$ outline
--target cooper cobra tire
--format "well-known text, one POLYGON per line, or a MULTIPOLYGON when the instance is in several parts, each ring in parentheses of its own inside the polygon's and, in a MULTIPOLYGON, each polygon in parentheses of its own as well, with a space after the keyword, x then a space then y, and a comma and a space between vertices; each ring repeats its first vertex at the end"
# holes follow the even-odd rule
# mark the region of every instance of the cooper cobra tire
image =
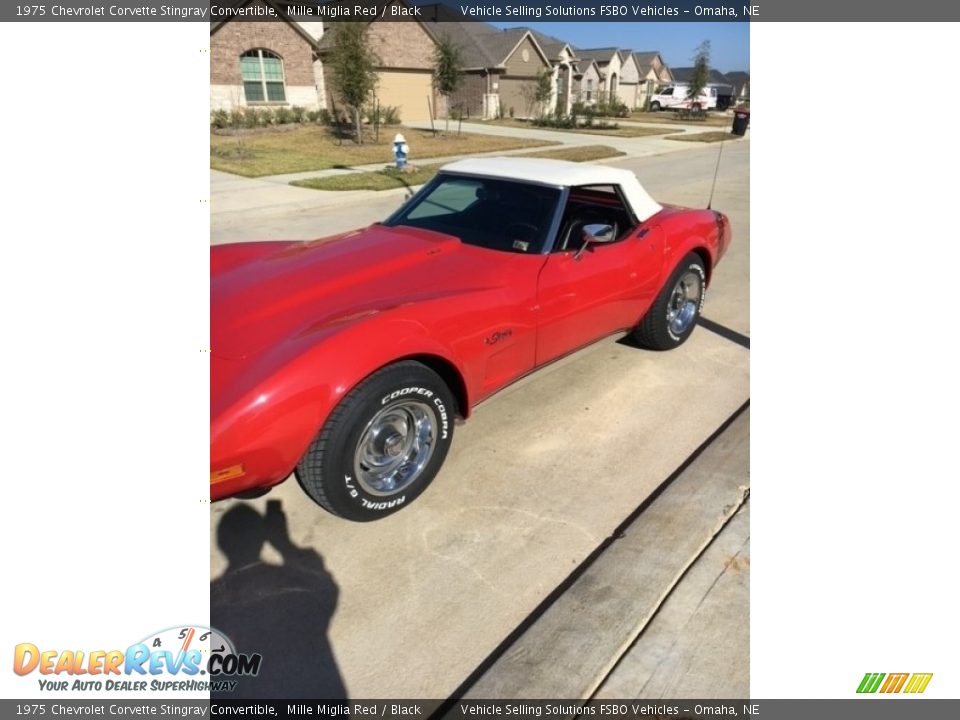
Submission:
POLYGON ((435 372, 418 362, 402 361, 377 371, 348 393, 334 410, 297 466, 296 473, 301 486, 312 499, 331 513, 353 521, 365 522, 380 519, 409 505, 426 489, 441 467, 452 442, 456 402, 448 387, 435 372))
POLYGON ((656 350, 668 350, 678 347, 688 339, 699 319, 705 297, 706 277, 703 260, 695 253, 690 253, 678 264, 656 300, 640 323, 633 332, 634 339, 645 347, 656 350))

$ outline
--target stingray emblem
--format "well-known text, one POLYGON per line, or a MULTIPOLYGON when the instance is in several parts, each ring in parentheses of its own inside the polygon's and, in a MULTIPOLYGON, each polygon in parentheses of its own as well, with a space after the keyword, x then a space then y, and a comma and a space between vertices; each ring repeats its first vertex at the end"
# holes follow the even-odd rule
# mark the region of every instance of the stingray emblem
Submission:
POLYGON ((512 329, 505 329, 507 330, 497 331, 484 340, 485 345, 493 345, 512 336, 512 329))

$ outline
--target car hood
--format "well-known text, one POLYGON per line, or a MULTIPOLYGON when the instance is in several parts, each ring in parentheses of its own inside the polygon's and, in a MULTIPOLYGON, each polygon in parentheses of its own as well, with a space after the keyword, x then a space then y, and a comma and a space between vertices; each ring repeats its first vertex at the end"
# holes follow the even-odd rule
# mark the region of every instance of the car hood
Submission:
POLYGON ((413 302, 489 286, 499 253, 463 245, 458 238, 420 229, 374 225, 366 229, 310 242, 267 242, 214 246, 211 250, 211 351, 222 358, 241 360, 283 340, 309 334, 319 338, 346 324, 413 302))

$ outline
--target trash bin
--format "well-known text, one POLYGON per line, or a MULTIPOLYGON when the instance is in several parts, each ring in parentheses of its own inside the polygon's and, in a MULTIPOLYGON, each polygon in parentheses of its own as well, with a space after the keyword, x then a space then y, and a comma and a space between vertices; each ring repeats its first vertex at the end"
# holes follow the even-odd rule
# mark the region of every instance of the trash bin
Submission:
POLYGON ((750 110, 743 108, 739 108, 734 111, 734 118, 732 128, 732 134, 740 136, 744 136, 749 124, 750 110))

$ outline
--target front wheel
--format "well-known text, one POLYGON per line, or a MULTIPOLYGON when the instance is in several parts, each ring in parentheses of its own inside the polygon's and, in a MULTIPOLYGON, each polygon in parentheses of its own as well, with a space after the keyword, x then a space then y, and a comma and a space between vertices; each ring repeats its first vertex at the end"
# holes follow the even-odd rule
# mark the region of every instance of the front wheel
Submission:
POLYGON ((706 275, 703 260, 695 253, 690 253, 679 263, 662 290, 660 294, 643 319, 633 332, 634 339, 640 344, 653 350, 669 350, 679 346, 685 342, 693 331, 701 312, 705 297, 706 275))
POLYGON ((655 101, 651 103, 650 107, 650 111, 652 112, 656 112, 660 111, 661 107, 661 103, 655 101))
POLYGON ((455 400, 446 384, 435 372, 418 362, 403 361, 377 371, 347 394, 333 412, 298 465, 296 473, 301 485, 310 497, 329 512, 353 521, 371 521, 387 516, 407 506, 426 489, 441 467, 452 441, 454 425, 455 400))

